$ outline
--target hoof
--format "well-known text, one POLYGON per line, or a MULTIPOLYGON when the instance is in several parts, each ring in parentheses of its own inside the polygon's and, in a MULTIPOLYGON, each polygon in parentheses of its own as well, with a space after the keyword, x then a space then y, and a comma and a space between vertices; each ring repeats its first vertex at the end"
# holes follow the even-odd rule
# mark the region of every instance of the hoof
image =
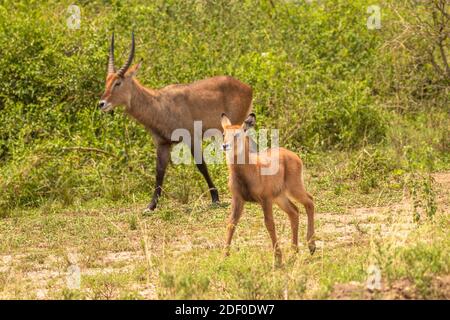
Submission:
POLYGON ((219 195, 217 189, 211 189, 211 195, 212 203, 215 203, 213 204, 219 203, 219 195))
POLYGON ((149 204, 145 210, 144 208, 143 214, 148 214, 153 212, 156 208, 156 203, 153 203, 153 202, 149 204))
POLYGON ((148 207, 146 208, 142 211, 143 216, 144 215, 149 215, 154 212, 154 210, 150 210, 148 207))
POLYGON ((312 244, 309 244, 308 247, 311 255, 313 255, 316 250, 316 246, 313 242, 312 244))
POLYGON ((282 256, 281 251, 277 252, 276 252, 274 256, 274 265, 277 269, 278 268, 282 267, 283 263, 282 262, 282 256))

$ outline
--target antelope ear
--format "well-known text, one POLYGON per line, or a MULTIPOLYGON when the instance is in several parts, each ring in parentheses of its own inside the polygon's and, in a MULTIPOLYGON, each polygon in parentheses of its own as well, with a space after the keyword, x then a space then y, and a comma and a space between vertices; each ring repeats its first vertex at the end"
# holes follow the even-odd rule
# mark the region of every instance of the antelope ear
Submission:
POLYGON ((130 68, 127 72, 127 76, 129 77, 133 77, 136 76, 136 75, 138 71, 141 68, 142 62, 141 60, 140 62, 131 67, 130 68))
POLYGON ((256 117, 254 113, 251 113, 244 122, 242 126, 244 130, 245 131, 246 131, 254 126, 256 122, 256 117))
POLYGON ((223 129, 225 129, 227 127, 231 125, 231 121, 229 119, 224 112, 223 114, 222 112, 221 119, 221 124, 223 129))

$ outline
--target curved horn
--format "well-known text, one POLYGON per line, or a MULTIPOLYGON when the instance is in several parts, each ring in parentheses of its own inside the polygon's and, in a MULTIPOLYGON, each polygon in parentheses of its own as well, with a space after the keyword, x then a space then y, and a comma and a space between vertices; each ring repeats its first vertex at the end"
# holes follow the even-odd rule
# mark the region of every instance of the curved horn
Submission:
POLYGON ((118 70, 117 74, 122 77, 123 77, 126 71, 127 71, 131 64, 133 60, 135 51, 135 47, 134 32, 132 32, 132 39, 130 53, 127 62, 118 70))
POLYGON ((114 60, 114 32, 112 33, 110 49, 109 53, 108 66, 108 74, 113 73, 115 73, 114 60))

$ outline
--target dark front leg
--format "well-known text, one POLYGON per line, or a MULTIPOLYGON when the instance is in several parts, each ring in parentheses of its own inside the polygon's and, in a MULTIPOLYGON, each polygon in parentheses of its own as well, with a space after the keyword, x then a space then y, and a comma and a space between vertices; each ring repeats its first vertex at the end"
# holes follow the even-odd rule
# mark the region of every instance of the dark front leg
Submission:
POLYGON ((156 175, 156 183, 154 193, 151 202, 148 206, 148 209, 152 211, 156 209, 157 203, 162 191, 162 187, 165 173, 170 157, 170 144, 159 144, 157 147, 156 175))
POLYGON ((218 191, 211 179, 205 162, 202 153, 200 153, 200 156, 195 154, 193 149, 191 149, 192 154, 194 158, 194 160, 198 169, 201 173, 206 181, 211 195, 212 202, 215 203, 219 202, 219 196, 218 191), (202 159, 197 159, 197 158, 201 158, 202 159))

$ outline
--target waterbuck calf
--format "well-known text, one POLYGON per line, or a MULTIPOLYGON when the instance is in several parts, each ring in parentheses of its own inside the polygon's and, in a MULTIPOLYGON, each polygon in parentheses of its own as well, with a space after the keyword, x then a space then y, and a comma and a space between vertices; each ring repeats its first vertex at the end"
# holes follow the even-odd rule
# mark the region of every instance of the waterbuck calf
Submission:
POLYGON ((224 111, 230 116, 230 120, 234 123, 242 123, 251 110, 252 92, 251 87, 229 76, 218 76, 183 85, 170 85, 160 89, 150 89, 140 84, 135 77, 141 63, 130 67, 134 57, 135 49, 134 33, 132 36, 130 55, 125 63, 117 72, 114 66, 114 33, 111 40, 105 90, 98 105, 102 111, 107 112, 119 105, 125 105, 125 112, 144 126, 151 134, 157 147, 156 184, 151 202, 148 206, 148 210, 154 210, 161 194, 163 181, 167 165, 169 161, 171 145, 178 142, 171 139, 172 132, 177 129, 187 129, 190 133, 191 141, 183 141, 189 143, 197 167, 207 182, 213 202, 219 202, 218 192, 210 177, 201 151, 194 150, 194 146, 201 146, 201 142, 204 132, 209 129, 221 129, 220 116, 224 111), (202 135, 194 134, 194 121, 201 121, 202 127, 202 135))
POLYGON ((302 161, 295 153, 283 148, 273 148, 260 152, 251 152, 249 138, 246 134, 247 130, 255 125, 255 116, 252 112, 242 125, 233 125, 229 118, 223 113, 221 122, 224 132, 223 148, 225 152, 229 171, 229 187, 232 194, 232 205, 227 228, 226 247, 226 254, 228 255, 231 242, 236 226, 242 214, 245 201, 260 203, 264 213, 264 221, 271 238, 277 264, 281 263, 281 251, 278 244, 272 210, 273 202, 288 214, 290 220, 292 235, 292 244, 296 251, 298 247, 298 236, 299 214, 298 209, 291 199, 296 200, 303 204, 306 210, 308 220, 307 231, 307 242, 311 254, 315 252, 314 231, 314 205, 312 196, 305 189, 302 172, 303 168, 302 161), (272 166, 277 161, 277 170, 265 175, 263 169, 272 166))

